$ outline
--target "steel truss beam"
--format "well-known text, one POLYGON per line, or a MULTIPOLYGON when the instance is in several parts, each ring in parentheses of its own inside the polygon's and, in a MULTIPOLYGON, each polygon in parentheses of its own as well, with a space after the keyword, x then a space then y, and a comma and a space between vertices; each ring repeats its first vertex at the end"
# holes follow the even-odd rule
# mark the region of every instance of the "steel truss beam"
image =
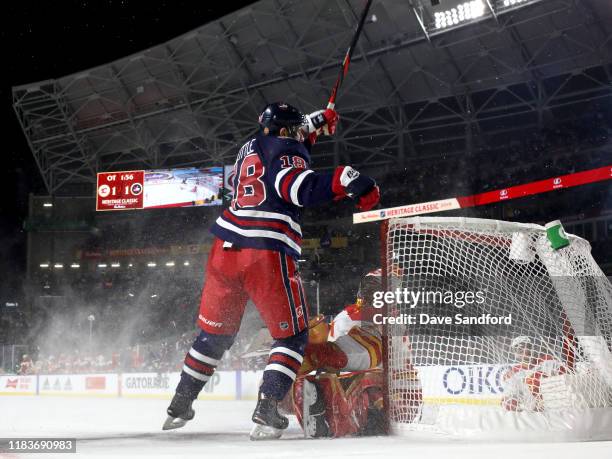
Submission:
MULTIPOLYGON (((326 99, 353 26, 358 5, 354 0, 314 0, 306 3, 295 0, 264 0, 190 33, 139 54, 76 75, 14 88, 13 106, 50 194, 91 193, 96 171, 124 169, 219 165, 233 162, 239 144, 255 132, 258 110, 268 101, 284 99, 310 111, 319 108, 326 99)), ((437 156, 470 153, 483 146, 491 147, 500 136, 543 126, 548 118, 561 118, 593 101, 611 99, 610 80, 612 61, 612 20, 601 0, 552 0, 529 2, 527 7, 509 10, 448 31, 427 31, 424 13, 391 1, 376 3, 373 11, 381 20, 366 26, 339 101, 341 125, 334 139, 321 139, 312 153, 318 167, 332 167, 340 162, 379 169, 437 156)))

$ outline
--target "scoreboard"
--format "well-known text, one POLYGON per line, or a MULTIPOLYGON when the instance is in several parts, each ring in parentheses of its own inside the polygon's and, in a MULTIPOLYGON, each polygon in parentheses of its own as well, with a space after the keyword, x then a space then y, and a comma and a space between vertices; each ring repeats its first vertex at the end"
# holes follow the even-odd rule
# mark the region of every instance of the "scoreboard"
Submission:
POLYGON ((224 190, 224 167, 208 167, 202 168, 192 167, 188 168, 102 172, 97 174, 96 201, 96 211, 103 211, 145 209, 176 207, 209 206, 221 206, 224 190))
POLYGON ((143 209, 144 205, 144 198, 143 194, 145 170, 138 170, 134 171, 110 172, 97 173, 97 194, 96 211, 120 210, 143 209))

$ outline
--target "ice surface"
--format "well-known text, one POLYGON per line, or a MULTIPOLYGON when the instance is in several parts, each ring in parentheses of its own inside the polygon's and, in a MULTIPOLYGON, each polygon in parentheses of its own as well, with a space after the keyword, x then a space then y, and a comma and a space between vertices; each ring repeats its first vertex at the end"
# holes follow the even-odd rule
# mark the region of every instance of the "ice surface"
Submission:
POLYGON ((193 201, 202 201, 213 196, 217 196, 219 190, 207 186, 190 184, 188 185, 174 182, 161 185, 147 184, 145 190, 144 203, 145 207, 154 206, 161 206, 176 203, 185 203, 193 201))
MULTIPOLYGON (((197 401, 194 405, 197 417, 182 429, 161 432, 168 400, 144 399, 0 396, 0 437, 77 437, 77 454, 86 457, 189 457, 234 459, 263 459, 309 457, 313 459, 326 458, 381 458, 430 459, 441 458, 464 459, 486 458, 495 459, 612 459, 612 442, 570 443, 482 443, 421 441, 417 442, 397 437, 373 437, 365 438, 306 440, 294 420, 281 440, 262 442, 252 442, 248 439, 251 412, 255 401, 197 401)), ((56 457, 66 459, 72 456, 41 454, 12 456, 0 454, 0 458, 19 457, 45 458, 56 457)))

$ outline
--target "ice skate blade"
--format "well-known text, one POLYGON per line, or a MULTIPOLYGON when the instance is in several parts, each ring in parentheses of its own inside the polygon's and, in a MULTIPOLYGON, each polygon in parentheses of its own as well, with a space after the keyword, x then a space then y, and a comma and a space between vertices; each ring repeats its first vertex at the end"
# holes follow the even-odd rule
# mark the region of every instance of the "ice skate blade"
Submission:
POLYGON ((283 430, 268 426, 261 425, 259 424, 255 424, 252 429, 250 433, 250 440, 254 441, 271 440, 278 439, 282 436, 283 430))
POLYGON ((180 418, 174 418, 170 416, 168 416, 162 427, 162 430, 168 430, 177 429, 182 427, 185 426, 188 421, 180 418))

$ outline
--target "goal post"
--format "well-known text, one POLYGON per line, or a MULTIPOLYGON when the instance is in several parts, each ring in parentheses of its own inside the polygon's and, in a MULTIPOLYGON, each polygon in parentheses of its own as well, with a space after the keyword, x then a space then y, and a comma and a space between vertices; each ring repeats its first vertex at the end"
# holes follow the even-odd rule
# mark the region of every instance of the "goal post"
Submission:
POLYGON ((460 217, 411 217, 384 220, 381 226, 383 289, 383 306, 375 312, 375 322, 382 323, 384 332, 385 399, 391 433, 400 435, 517 440, 581 440, 612 439, 612 286, 591 256, 589 242, 567 234, 567 245, 553 248, 550 231, 539 225, 460 217))

